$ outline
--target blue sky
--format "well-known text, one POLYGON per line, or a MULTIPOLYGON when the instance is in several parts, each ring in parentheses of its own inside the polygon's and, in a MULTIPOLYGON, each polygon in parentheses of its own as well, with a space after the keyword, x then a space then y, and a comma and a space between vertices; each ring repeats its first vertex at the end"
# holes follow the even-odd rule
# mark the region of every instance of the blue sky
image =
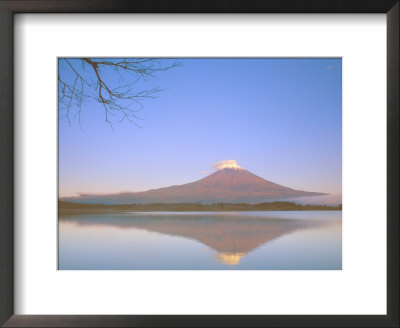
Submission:
POLYGON ((182 66, 158 73, 157 78, 138 84, 138 88, 148 88, 159 85, 164 90, 154 99, 147 99, 142 102, 143 108, 138 115, 140 128, 128 122, 114 123, 114 129, 104 122, 104 112, 101 104, 93 101, 85 104, 82 110, 81 127, 75 118, 69 125, 66 119, 59 119, 59 189, 61 197, 73 195, 79 192, 100 192, 138 191, 191 182, 213 172, 212 165, 216 162, 224 160, 236 160, 239 165, 268 180, 296 189, 333 193, 341 193, 342 183, 342 74, 341 59, 178 59, 182 66))

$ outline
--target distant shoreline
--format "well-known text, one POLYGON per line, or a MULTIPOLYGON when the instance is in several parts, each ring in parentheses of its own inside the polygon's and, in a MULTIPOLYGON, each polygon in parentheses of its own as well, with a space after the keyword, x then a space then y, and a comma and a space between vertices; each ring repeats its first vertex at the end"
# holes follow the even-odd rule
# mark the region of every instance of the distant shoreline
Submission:
POLYGON ((250 204, 244 203, 226 203, 212 204, 182 203, 173 204, 163 203, 137 204, 110 205, 102 204, 87 204, 59 201, 58 206, 59 214, 96 214, 122 212, 197 212, 236 211, 342 211, 342 205, 335 206, 321 205, 303 205, 292 202, 287 202, 279 201, 267 203, 250 204))

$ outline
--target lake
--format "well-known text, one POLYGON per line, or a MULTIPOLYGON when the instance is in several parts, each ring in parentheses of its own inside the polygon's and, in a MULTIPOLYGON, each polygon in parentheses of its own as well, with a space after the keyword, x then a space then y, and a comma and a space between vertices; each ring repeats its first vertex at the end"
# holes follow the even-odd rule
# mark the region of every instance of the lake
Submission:
POLYGON ((59 232, 58 265, 59 270, 222 270, 342 270, 342 211, 263 211, 261 212, 138 212, 107 214, 90 214, 64 215, 59 218, 59 232))

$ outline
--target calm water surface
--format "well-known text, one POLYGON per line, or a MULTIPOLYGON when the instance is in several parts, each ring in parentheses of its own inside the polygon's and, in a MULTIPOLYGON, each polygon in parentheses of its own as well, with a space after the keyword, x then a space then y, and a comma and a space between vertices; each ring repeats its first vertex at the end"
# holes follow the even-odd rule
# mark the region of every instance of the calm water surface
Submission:
POLYGON ((342 266, 342 211, 276 211, 264 211, 262 212, 201 212, 179 213, 168 212, 66 215, 59 218, 59 270, 80 270, 183 269, 222 269, 307 270, 340 270, 342 266))

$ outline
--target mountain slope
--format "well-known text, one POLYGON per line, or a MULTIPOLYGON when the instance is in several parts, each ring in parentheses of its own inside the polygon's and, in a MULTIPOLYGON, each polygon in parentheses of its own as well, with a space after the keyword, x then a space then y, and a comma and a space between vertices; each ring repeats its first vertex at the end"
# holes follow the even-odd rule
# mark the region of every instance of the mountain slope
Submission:
POLYGON ((135 203, 137 204, 158 203, 218 203, 222 202, 229 203, 237 203, 241 202, 252 203, 285 199, 304 196, 312 196, 323 195, 322 193, 301 191, 292 189, 266 180, 242 168, 223 168, 204 178, 190 183, 157 189, 151 189, 147 191, 134 193, 129 192, 116 194, 100 195, 83 194, 78 197, 62 198, 66 200, 75 202, 86 203, 123 204, 135 203))

